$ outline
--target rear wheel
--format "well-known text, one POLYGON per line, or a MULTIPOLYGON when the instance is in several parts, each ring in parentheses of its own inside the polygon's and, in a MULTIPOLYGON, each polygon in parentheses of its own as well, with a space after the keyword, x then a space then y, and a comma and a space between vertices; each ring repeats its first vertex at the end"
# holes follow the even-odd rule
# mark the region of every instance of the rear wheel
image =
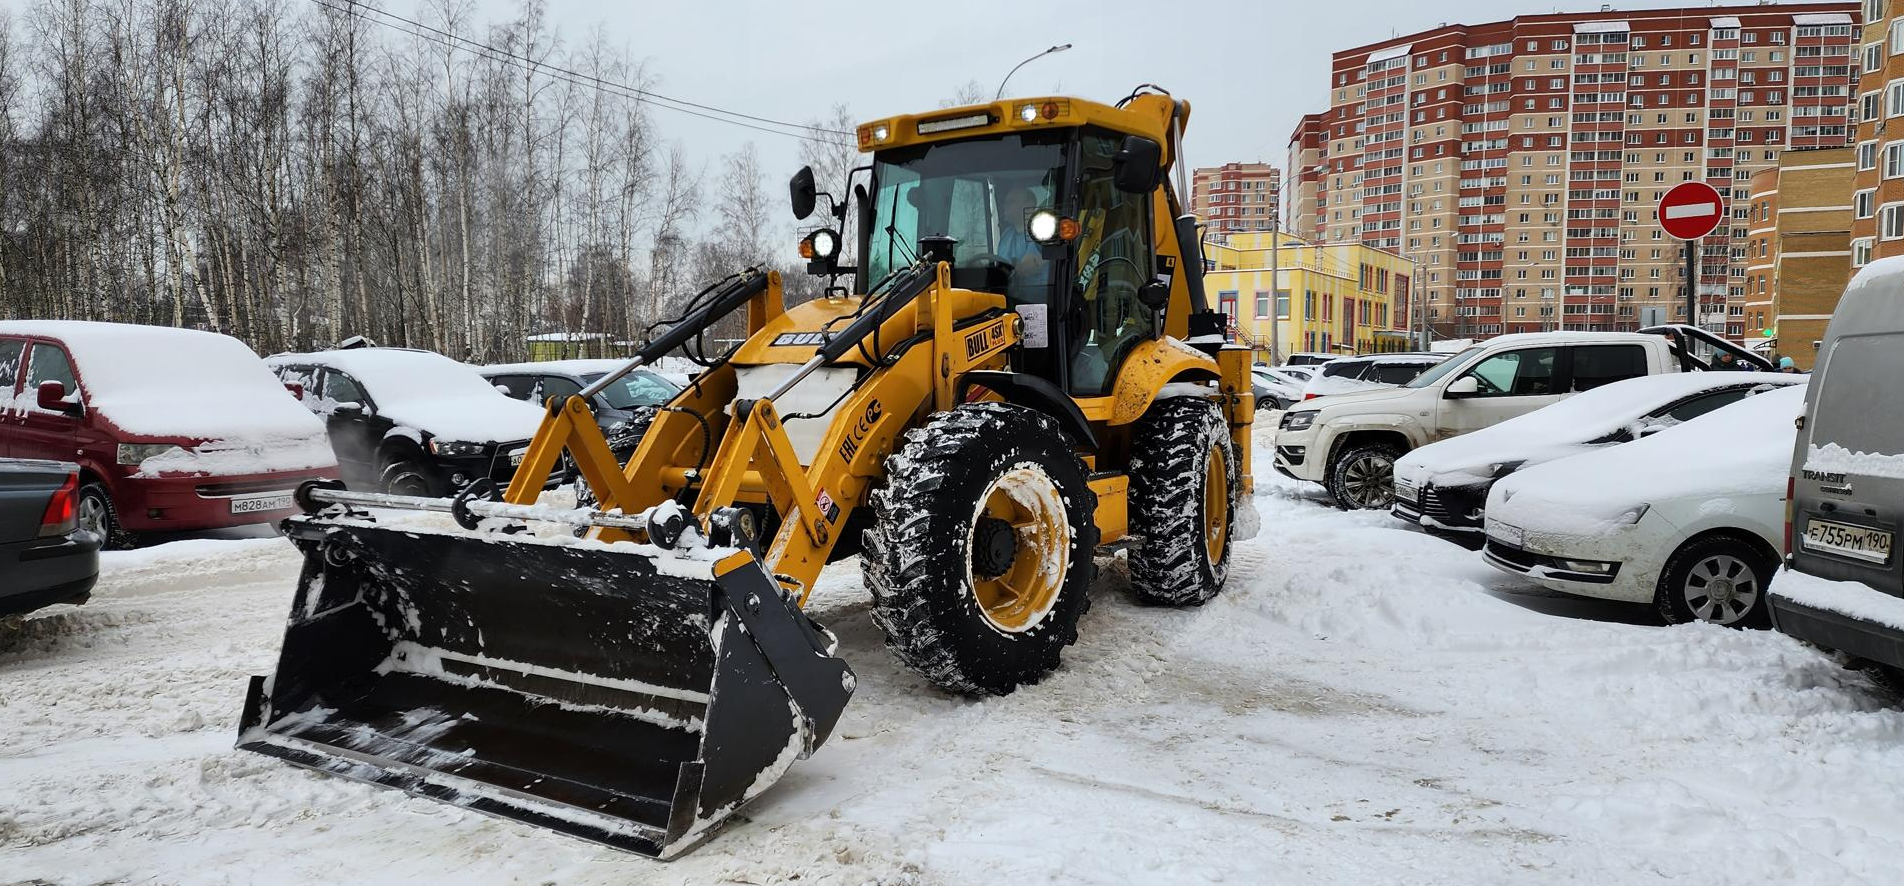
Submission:
POLYGON ((1240 470, 1224 417, 1214 402, 1198 398, 1180 397, 1157 402, 1136 428, 1130 477, 1130 524, 1143 541, 1130 555, 1131 584, 1140 601, 1162 605, 1201 605, 1221 590, 1227 574, 1233 512, 1241 490, 1240 470))
POLYGON ((1385 509, 1391 506, 1393 498, 1393 466, 1402 453, 1399 448, 1391 444, 1377 443, 1351 446, 1339 454, 1329 470, 1328 489, 1339 507, 1347 510, 1368 509, 1385 509))
POLYGON ((887 485, 872 496, 873 526, 865 534, 864 573, 873 597, 872 615, 898 660, 941 687, 961 693, 1003 695, 1056 669, 1062 648, 1076 641, 1078 619, 1088 606, 1098 534, 1094 516, 1095 498, 1073 444, 1047 415, 1003 403, 972 403, 933 416, 925 427, 908 432, 901 450, 886 461, 887 485))
POLYGON ((1765 592, 1775 569, 1762 552, 1746 541, 1732 536, 1707 536, 1684 545, 1668 559, 1656 589, 1655 604, 1664 620, 1676 624, 1699 620, 1727 627, 1769 627, 1765 592))
POLYGON ((137 542, 136 537, 122 528, 109 492, 103 484, 96 482, 89 482, 80 487, 75 516, 77 526, 98 536, 106 549, 119 550, 133 548, 137 542))

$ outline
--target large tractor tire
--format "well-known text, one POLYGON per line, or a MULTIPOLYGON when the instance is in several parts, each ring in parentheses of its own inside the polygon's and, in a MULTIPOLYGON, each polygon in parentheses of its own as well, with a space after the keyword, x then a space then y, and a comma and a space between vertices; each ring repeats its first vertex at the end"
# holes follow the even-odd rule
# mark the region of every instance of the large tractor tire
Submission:
POLYGON ((1236 508, 1241 491, 1240 465, 1223 416, 1216 403, 1202 398, 1180 397, 1157 402, 1137 425, 1132 446, 1129 524, 1143 542, 1130 553, 1131 584, 1140 601, 1157 605, 1201 605, 1220 591, 1226 579, 1236 508))
POLYGON ((865 534, 864 573, 873 598, 872 616, 887 638, 888 647, 902 663, 944 689, 959 693, 1001 695, 1040 679, 1058 666, 1062 648, 1076 641, 1078 620, 1088 607, 1099 533, 1094 518, 1096 500, 1073 444, 1053 419, 1036 411, 1000 403, 971 403, 935 415, 924 427, 908 432, 902 449, 886 460, 887 485, 872 495, 873 525, 865 534))

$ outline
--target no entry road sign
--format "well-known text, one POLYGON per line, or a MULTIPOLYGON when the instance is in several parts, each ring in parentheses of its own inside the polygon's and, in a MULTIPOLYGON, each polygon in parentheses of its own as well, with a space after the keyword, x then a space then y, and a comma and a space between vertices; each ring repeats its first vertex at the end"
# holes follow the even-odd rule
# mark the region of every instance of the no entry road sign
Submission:
POLYGON ((1658 209, 1661 226, 1672 237, 1683 240, 1698 240, 1710 234, 1720 223, 1723 217, 1723 202, 1721 194, 1713 187, 1703 182, 1687 181, 1674 186, 1661 198, 1658 209))

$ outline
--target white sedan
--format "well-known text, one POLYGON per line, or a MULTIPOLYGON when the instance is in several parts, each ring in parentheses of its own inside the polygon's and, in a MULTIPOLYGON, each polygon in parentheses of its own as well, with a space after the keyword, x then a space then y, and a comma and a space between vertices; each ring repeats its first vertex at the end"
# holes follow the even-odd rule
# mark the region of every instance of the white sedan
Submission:
POLYGON ((1681 372, 1637 377, 1604 385, 1498 424, 1419 447, 1395 462, 1393 515, 1432 533, 1474 546, 1481 544, 1485 503, 1492 484, 1519 470, 1646 437, 1739 401, 1752 392, 1803 383, 1807 377, 1793 374, 1730 372, 1681 372))
POLYGON ((1499 569, 1524 576, 1543 587, 1577 595, 1630 602, 1651 602, 1669 623, 1701 620, 1728 626, 1766 625, 1766 589, 1779 564, 1784 525, 1784 506, 1797 417, 1803 407, 1803 384, 1749 397, 1698 419, 1633 442, 1522 470, 1494 484, 1485 505, 1486 561, 1499 569))

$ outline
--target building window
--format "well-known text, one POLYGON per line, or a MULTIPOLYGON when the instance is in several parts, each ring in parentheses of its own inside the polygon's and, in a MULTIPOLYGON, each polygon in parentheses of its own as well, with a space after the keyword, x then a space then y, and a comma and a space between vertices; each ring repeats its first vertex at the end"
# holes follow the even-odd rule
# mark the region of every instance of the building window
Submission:
POLYGON ((1904 177, 1904 142, 1893 142, 1885 145, 1883 178, 1895 178, 1904 177))
POLYGON ((1904 239, 1904 203, 1893 203, 1882 206, 1879 215, 1879 238, 1885 240, 1904 239))
POLYGON ((1259 319, 1269 317, 1270 301, 1269 293, 1264 291, 1257 291, 1255 294, 1255 317, 1259 319))
POLYGON ((1875 205, 1875 189, 1858 190, 1854 195, 1854 216, 1859 219, 1870 218, 1874 215, 1875 205))
POLYGON ((1860 238, 1852 241, 1851 246, 1851 258, 1853 267, 1862 267, 1871 261, 1874 245, 1874 241, 1870 238, 1860 238))

